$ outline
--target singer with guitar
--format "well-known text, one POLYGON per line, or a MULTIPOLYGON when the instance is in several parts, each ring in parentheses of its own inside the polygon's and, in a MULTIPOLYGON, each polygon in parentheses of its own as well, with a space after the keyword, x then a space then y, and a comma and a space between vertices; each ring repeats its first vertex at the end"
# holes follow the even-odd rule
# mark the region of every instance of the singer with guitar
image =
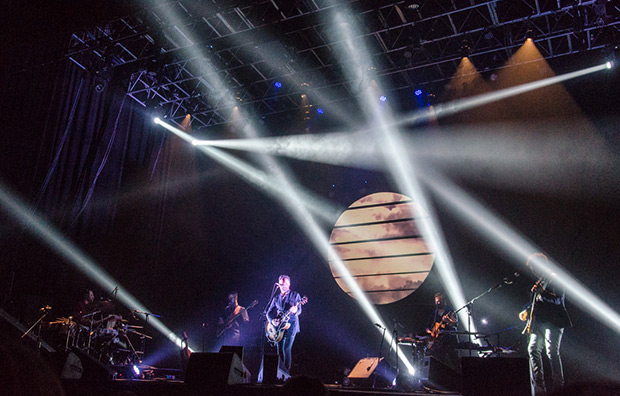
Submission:
POLYGON ((285 372, 290 375, 290 370, 292 363, 292 348, 296 335, 300 332, 299 316, 302 312, 302 306, 307 300, 305 297, 303 300, 299 293, 291 290, 291 281, 289 276, 281 274, 276 285, 279 290, 272 298, 267 310, 267 336, 270 341, 277 343, 278 351, 280 358, 280 368, 285 372), (282 326, 285 320, 289 326, 282 326), (282 330, 283 334, 279 335, 282 330))
POLYGON ((242 346, 244 341, 242 332, 244 327, 249 321, 249 316, 246 308, 238 304, 238 293, 232 290, 228 295, 228 304, 225 309, 223 316, 218 319, 218 323, 216 331, 217 344, 222 345, 242 346))
POLYGON ((572 326, 571 322, 565 307, 565 291, 552 282, 556 276, 547 269, 548 263, 547 257, 541 253, 533 253, 527 260, 526 265, 538 279, 531 288, 532 296, 530 302, 519 315, 520 319, 527 323, 523 332, 529 336, 528 351, 530 362, 530 371, 533 395, 542 395, 557 391, 563 387, 564 379, 560 351, 560 347, 564 329, 572 326), (542 356, 543 346, 550 364, 552 384, 545 384, 542 356))
POLYGON ((446 304, 445 297, 440 293, 436 293, 434 297, 435 299, 435 308, 429 319, 426 330, 428 337, 426 355, 435 357, 443 363, 453 368, 458 368, 458 358, 455 354, 457 341, 455 336, 448 332, 456 330, 457 322, 457 318, 452 308, 446 304))

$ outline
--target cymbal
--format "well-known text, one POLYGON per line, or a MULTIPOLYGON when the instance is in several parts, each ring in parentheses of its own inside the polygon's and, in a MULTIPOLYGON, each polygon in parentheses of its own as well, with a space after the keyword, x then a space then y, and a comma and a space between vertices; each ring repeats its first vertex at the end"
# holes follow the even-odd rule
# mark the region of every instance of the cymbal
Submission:
POLYGON ((402 337, 398 338, 398 340, 399 343, 422 343, 426 341, 422 339, 418 339, 417 337, 402 337))
POLYGON ((94 311, 90 313, 82 315, 82 318, 90 317, 91 316, 101 313, 101 311, 96 311, 98 310, 94 311))

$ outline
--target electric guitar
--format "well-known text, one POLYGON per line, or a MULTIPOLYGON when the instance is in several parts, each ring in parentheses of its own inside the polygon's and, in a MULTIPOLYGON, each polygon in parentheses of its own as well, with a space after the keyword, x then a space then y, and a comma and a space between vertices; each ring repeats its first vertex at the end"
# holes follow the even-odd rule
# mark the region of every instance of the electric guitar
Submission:
POLYGON ((294 307, 298 307, 307 303, 308 299, 305 295, 299 302, 291 307, 287 312, 272 320, 267 322, 266 327, 266 336, 270 342, 275 343, 279 343, 283 339, 285 331, 291 327, 291 324, 288 322, 292 313, 291 311, 294 307))
MULTIPOLYGON (((240 312, 235 315, 231 317, 224 323, 217 326, 216 334, 216 338, 220 338, 226 331, 232 327, 234 321, 242 314, 242 310, 240 310, 240 312)), ((245 307, 246 311, 247 311, 251 309, 258 304, 258 300, 254 300, 246 309, 245 307)))
POLYGON ((533 323, 534 317, 534 312, 535 304, 537 300, 540 295, 540 290, 544 290, 544 288, 542 280, 538 280, 532 288, 532 299, 528 312, 528 308, 520 313, 520 317, 522 320, 526 320, 526 324, 521 334, 531 334, 532 329, 531 328, 533 323))
POLYGON ((454 312, 450 311, 445 313, 442 317, 441 321, 435 323, 429 334, 429 338, 427 342, 427 348, 430 349, 433 345, 433 343, 437 340, 440 335, 442 330, 445 329, 447 324, 455 322, 454 316, 454 312))

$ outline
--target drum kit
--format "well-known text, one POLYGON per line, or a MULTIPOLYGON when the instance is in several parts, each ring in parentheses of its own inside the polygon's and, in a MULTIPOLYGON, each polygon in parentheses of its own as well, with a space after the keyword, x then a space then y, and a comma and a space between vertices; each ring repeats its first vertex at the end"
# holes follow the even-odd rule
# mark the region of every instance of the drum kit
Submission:
POLYGON ((66 350, 78 349, 104 364, 112 366, 120 366, 138 364, 142 362, 142 358, 145 340, 153 338, 149 335, 142 333, 144 326, 130 324, 120 315, 115 313, 115 304, 111 301, 93 301, 92 308, 86 309, 78 315, 58 318, 54 321, 48 323, 49 327, 56 333, 59 347, 66 350), (142 350, 138 350, 134 345, 139 341, 142 350))

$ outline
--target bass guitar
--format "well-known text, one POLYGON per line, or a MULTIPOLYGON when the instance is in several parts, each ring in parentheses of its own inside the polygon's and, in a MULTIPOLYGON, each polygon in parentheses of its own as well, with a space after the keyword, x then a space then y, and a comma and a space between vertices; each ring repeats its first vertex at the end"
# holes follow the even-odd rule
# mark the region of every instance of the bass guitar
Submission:
POLYGON ((272 320, 267 322, 266 327, 266 336, 270 342, 275 343, 279 343, 284 336, 285 331, 291 327, 291 324, 288 322, 292 313, 291 311, 294 307, 298 307, 307 303, 308 299, 305 295, 300 301, 291 307, 288 311, 276 318, 272 320))
MULTIPOLYGON (((231 317, 224 323, 218 325, 217 327, 216 334, 216 338, 220 338, 225 332, 231 328, 235 320, 242 314, 242 310, 240 310, 240 312, 231 317)), ((254 300, 246 309, 245 307, 246 311, 247 311, 251 309, 258 304, 258 300, 254 300)))

